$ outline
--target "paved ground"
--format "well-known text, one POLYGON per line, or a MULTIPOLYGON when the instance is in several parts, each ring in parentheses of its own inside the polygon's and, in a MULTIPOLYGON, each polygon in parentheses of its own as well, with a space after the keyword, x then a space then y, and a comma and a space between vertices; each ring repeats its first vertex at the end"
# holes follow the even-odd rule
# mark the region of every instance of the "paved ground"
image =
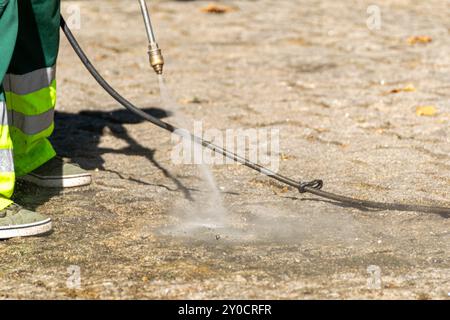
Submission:
MULTIPOLYGON (((189 227, 208 193, 194 165, 174 165, 170 158, 172 146, 169 134, 128 114, 98 88, 63 39, 59 64, 59 99, 56 131, 53 140, 60 154, 80 163, 94 174, 93 186, 64 192, 43 190, 24 184, 17 186, 16 201, 52 216, 56 230, 48 237, 0 241, 0 298, 332 298, 367 298, 446 299, 450 290, 450 220, 445 216, 412 212, 364 211, 337 205, 288 189, 240 166, 216 166, 212 169, 223 196, 228 219, 236 229, 216 230, 189 227), (192 205, 189 197, 199 200, 192 205)), ((374 1, 313 1, 226 1, 236 9, 224 14, 210 14, 199 11, 209 3, 202 1, 151 1, 154 23, 167 60, 165 78, 185 114, 211 128, 279 128, 281 155, 280 172, 299 179, 325 179, 324 189, 367 199, 450 205, 450 92, 449 1, 376 0, 381 13, 380 30, 367 28, 367 8, 374 1), (432 105, 438 112, 433 116, 418 116, 415 108, 432 105), (422 43, 413 44, 412 36, 426 36, 422 43)), ((154 115, 166 117, 159 100, 158 82, 146 63, 146 42, 137 2, 117 1, 64 1, 64 9, 77 4, 81 9, 81 29, 75 33, 96 65, 118 90, 154 115)))

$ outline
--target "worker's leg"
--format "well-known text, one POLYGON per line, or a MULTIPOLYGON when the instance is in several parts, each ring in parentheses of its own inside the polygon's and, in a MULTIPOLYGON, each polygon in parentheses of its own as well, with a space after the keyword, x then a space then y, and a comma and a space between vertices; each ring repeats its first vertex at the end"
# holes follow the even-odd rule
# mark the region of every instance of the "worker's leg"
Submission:
MULTIPOLYGON (((13 151, 14 144, 12 140, 12 123, 14 112, 8 105, 5 95, 3 81, 15 49, 15 45, 18 32, 18 25, 19 21, 17 0, 0 0, 0 239, 4 239, 21 236, 29 236, 46 233, 52 228, 52 220, 38 213, 27 210, 9 200, 14 190, 15 178, 15 167, 13 157, 13 151)), ((23 3, 25 0, 19 0, 23 3)))
POLYGON ((8 107, 12 109, 12 118, 11 135, 14 147, 15 172, 18 177, 44 187, 75 187, 90 184, 92 175, 76 165, 63 163, 59 158, 54 158, 55 152, 47 138, 51 135, 54 126, 53 122, 56 99, 56 91, 55 68, 59 43, 60 5, 59 0, 28 0, 19 2, 19 27, 16 48, 8 72, 6 84, 8 107))
POLYGON ((13 193, 15 181, 14 165, 13 160, 12 142, 9 135, 8 118, 6 105, 4 97, 3 89, 0 87, 0 211, 12 203, 9 199, 13 193))
POLYGON ((59 40, 60 5, 59 0, 29 0, 25 1, 19 0, 18 5, 19 22, 17 39, 15 48, 4 83, 6 94, 7 105, 11 116, 10 127, 10 133, 13 143, 15 170, 17 176, 22 176, 39 167, 55 156, 55 152, 47 138, 51 135, 54 126, 53 120, 56 97, 55 64, 58 52, 59 40))
POLYGON ((15 179, 13 157, 13 146, 10 137, 10 128, 8 124, 8 115, 2 83, 13 53, 16 40, 18 23, 17 8, 17 4, 16 0, 0 0, 0 28, 1 32, 0 43, 0 210, 2 210, 13 202, 9 199, 12 195, 14 189, 15 179))

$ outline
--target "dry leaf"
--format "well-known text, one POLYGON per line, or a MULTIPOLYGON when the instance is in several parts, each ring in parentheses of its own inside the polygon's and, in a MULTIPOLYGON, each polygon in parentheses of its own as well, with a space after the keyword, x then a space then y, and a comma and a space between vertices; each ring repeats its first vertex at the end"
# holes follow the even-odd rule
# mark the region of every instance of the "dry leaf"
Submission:
POLYGON ((178 100, 179 103, 184 104, 197 104, 208 103, 208 100, 199 98, 195 96, 191 98, 186 98, 178 100))
POLYGON ((436 115, 437 111, 437 108, 434 106, 429 105, 431 106, 420 106, 416 107, 416 114, 419 116, 432 116, 436 115))
POLYGON ((411 84, 409 84, 405 86, 406 87, 393 89, 389 92, 392 93, 409 92, 413 92, 416 91, 415 87, 411 84))
POLYGON ((289 187, 286 186, 281 188, 277 186, 273 186, 272 189, 274 190, 272 190, 274 194, 279 195, 285 193, 287 193, 289 191, 289 187))
POLYGON ((418 43, 423 44, 432 42, 432 38, 428 36, 412 36, 408 38, 407 42, 411 45, 417 44, 418 43))
POLYGON ((410 84, 406 85, 403 89, 404 92, 412 92, 416 91, 416 90, 413 84, 410 84))
POLYGON ((285 193, 289 191, 289 188, 286 186, 282 188, 281 193, 285 193))
POLYGON ((236 8, 229 6, 214 4, 210 4, 203 8, 201 8, 201 12, 206 13, 221 14, 233 11, 237 10, 236 9, 236 8))
POLYGON ((281 160, 284 161, 294 159, 296 158, 294 156, 283 153, 281 153, 280 156, 281 160))

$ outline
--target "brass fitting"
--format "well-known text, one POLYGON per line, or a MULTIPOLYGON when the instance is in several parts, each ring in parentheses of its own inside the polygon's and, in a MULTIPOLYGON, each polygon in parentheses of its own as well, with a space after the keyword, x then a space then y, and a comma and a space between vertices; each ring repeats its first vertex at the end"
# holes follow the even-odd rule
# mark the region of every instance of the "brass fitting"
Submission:
POLYGON ((160 75, 163 73, 164 60, 160 49, 157 43, 151 43, 149 46, 149 50, 148 52, 149 56, 150 64, 156 73, 160 75))

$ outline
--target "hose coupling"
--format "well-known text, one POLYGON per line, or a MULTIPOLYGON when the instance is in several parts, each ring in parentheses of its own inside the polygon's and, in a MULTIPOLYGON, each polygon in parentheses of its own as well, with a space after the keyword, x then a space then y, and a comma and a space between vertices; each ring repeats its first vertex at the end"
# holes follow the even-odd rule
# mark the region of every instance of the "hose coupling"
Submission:
POLYGON ((300 193, 304 193, 308 191, 304 188, 308 187, 313 188, 319 190, 323 187, 323 181, 318 179, 316 180, 312 180, 314 181, 300 183, 298 189, 300 193))
POLYGON ((149 46, 149 52, 148 50, 150 64, 156 73, 160 75, 163 73, 164 60, 162 55, 161 50, 156 42, 154 43, 150 43, 149 46))

